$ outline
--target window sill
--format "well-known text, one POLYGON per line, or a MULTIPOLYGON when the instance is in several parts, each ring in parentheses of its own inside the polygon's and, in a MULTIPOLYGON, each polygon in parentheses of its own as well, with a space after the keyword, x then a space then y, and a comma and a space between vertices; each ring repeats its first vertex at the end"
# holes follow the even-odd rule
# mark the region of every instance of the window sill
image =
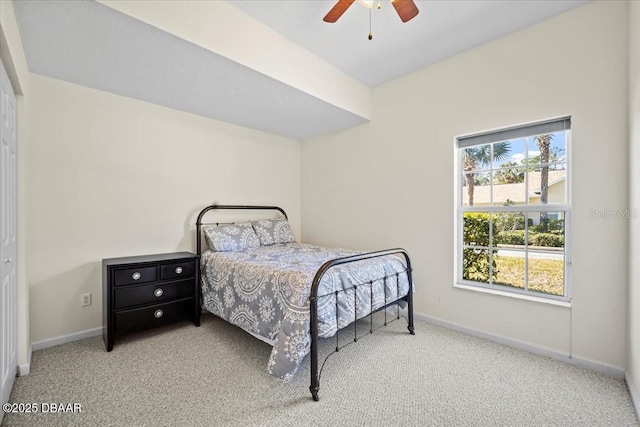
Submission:
POLYGON ((523 300, 547 304, 561 307, 570 308, 571 306, 571 301, 564 301, 553 299, 537 297, 531 295, 527 295, 485 288, 458 283, 454 283, 454 288, 463 289, 483 293, 508 297, 523 300))

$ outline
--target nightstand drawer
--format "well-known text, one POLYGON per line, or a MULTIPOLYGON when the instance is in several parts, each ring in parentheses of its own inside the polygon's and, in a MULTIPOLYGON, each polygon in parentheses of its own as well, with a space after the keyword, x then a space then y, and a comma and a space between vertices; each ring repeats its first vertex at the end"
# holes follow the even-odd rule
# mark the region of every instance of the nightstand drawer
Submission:
POLYGON ((194 260, 184 261, 184 262, 168 264, 160 266, 160 279, 162 280, 193 277, 195 269, 195 265, 194 260))
POLYGON ((117 309, 151 303, 156 303, 177 298, 190 296, 194 294, 193 278, 181 281, 165 283, 155 283, 147 285, 122 287, 115 289, 115 293, 114 308, 117 309))
POLYGON ((123 331, 133 329, 151 327, 173 322, 182 318, 188 318, 193 308, 193 298, 187 298, 182 300, 154 305, 137 309, 118 311, 115 312, 115 331, 123 331))
POLYGON ((115 270, 115 286, 126 285, 137 283, 142 283, 154 281, 157 279, 157 267, 155 266, 150 266, 117 270, 115 270))

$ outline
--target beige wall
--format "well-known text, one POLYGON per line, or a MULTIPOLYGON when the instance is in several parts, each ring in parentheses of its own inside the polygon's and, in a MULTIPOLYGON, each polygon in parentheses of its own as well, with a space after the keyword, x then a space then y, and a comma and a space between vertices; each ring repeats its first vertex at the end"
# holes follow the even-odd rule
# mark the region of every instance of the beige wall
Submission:
POLYGON ((101 262, 102 258, 188 250, 195 251, 195 219, 200 209, 213 202, 239 204, 273 204, 281 206, 289 213, 294 231, 300 236, 300 147, 297 141, 268 134, 40 76, 33 74, 31 78, 33 128, 26 155, 29 171, 26 184, 28 189, 26 212, 29 228, 27 234, 30 295, 31 333, 34 342, 101 326, 101 262), (80 308, 80 293, 93 293, 93 306, 80 308))
POLYGON ((629 85, 630 153, 629 157, 630 173, 630 208, 637 216, 630 222, 629 247, 629 264, 630 268, 629 289, 629 320, 628 324, 629 332, 629 345, 627 375, 629 386, 635 398, 636 412, 640 419, 640 299, 640 2, 630 2, 630 42, 629 85))
POLYGON ((303 237, 309 242, 367 249, 401 246, 409 250, 415 270, 417 312, 458 325, 622 370, 626 367, 627 220, 592 220, 589 209, 619 209, 627 207, 627 85, 628 31, 627 4, 623 2, 594 2, 374 89, 373 121, 343 132, 305 142, 302 146, 302 197, 303 237), (572 309, 454 288, 454 136, 565 115, 573 116, 573 200, 571 288, 572 309))
POLYGON ((30 95, 30 76, 16 20, 12 1, 0 1, 0 56, 9 76, 16 96, 17 106, 16 116, 17 120, 18 183, 18 329, 17 343, 18 349, 17 360, 23 374, 28 373, 31 354, 31 341, 29 331, 29 297, 27 275, 26 269, 28 256, 26 249, 26 219, 24 215, 26 203, 26 181, 27 171, 25 149, 28 143, 31 124, 29 115, 30 95))

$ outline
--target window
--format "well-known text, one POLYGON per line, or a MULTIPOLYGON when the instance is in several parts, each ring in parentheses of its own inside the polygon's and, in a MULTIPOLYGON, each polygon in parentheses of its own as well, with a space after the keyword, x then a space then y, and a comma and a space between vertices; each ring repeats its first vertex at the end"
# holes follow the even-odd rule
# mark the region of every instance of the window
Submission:
POLYGON ((457 283, 472 286, 559 300, 568 300, 567 271, 568 248, 566 232, 569 228, 569 164, 568 148, 570 143, 571 123, 569 116, 549 121, 457 138, 458 177, 457 184, 457 283))

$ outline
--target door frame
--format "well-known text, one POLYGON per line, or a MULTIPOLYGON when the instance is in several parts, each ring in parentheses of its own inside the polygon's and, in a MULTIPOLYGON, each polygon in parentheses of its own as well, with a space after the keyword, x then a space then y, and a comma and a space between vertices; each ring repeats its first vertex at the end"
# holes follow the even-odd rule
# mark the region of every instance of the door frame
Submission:
MULTIPOLYGON (((18 161, 17 138, 17 101, 14 89, 4 65, 0 59, 0 96, 0 120, 6 119, 11 122, 7 129, 4 124, 0 124, 4 130, 10 129, 13 134, 12 142, 14 153, 3 167, 2 176, 9 169, 9 187, 0 190, 8 193, 1 193, 4 202, 8 201, 9 211, 0 210, 0 224, 8 219, 2 216, 4 212, 8 217, 9 227, 4 230, 8 233, 4 236, 10 240, 8 244, 9 252, 0 252, 0 286, 2 311, 0 321, 2 344, 1 350, 7 354, 0 354, 1 365, 0 374, 0 399, 2 404, 8 402, 18 371, 18 269, 18 227, 17 223, 18 203, 18 161), (5 289, 4 277, 9 281, 7 293, 5 289)), ((0 241, 0 251, 4 248, 4 241, 0 241)), ((5 185, 0 175, 0 185, 5 185)), ((0 421, 3 417, 4 411, 0 415, 0 421)), ((3 156, 0 152, 0 160, 3 156)))

